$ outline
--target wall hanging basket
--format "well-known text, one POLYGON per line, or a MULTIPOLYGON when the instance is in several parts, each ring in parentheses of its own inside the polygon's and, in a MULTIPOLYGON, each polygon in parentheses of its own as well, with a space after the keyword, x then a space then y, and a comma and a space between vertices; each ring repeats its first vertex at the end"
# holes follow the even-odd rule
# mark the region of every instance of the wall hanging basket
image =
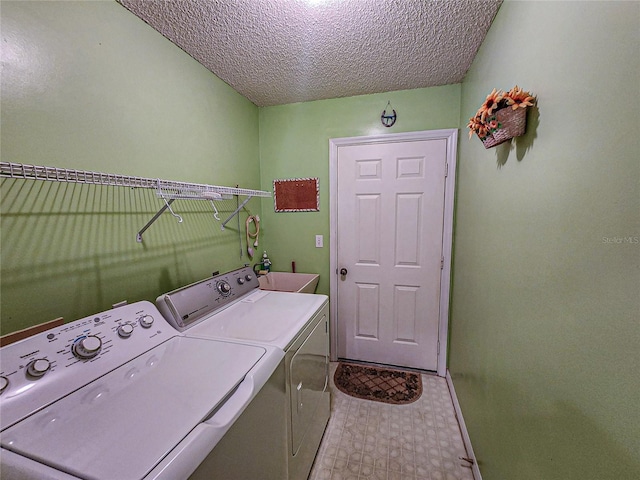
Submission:
POLYGON ((494 89, 485 101, 474 117, 470 119, 468 126, 470 130, 470 139, 475 133, 486 148, 492 148, 513 138, 523 135, 526 129, 527 108, 534 105, 535 99, 532 95, 516 86, 507 93, 494 89))
POLYGON ((516 111, 511 108, 504 108, 496 112, 496 120, 500 126, 483 139, 481 139, 485 148, 491 148, 507 141, 515 137, 523 135, 526 130, 526 117, 527 113, 526 109, 518 108, 516 111))

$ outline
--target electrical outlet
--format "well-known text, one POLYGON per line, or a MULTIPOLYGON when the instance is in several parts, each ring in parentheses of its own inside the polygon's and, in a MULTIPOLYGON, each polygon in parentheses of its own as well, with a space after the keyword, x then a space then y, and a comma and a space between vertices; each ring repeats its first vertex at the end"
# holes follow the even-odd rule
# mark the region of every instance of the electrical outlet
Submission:
POLYGON ((315 244, 316 248, 322 248, 323 246, 323 235, 316 235, 315 238, 315 244))

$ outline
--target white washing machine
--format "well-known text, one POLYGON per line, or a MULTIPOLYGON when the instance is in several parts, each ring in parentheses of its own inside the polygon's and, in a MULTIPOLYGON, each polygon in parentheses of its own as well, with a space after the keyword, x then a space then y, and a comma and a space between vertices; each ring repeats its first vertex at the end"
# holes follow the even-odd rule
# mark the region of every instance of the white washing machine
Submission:
POLYGON ((277 348, 198 338, 189 338, 176 332, 150 302, 137 302, 75 321, 0 348, 0 472, 3 480, 89 479, 96 480, 169 480, 186 479, 196 470, 255 398, 284 358, 284 353, 277 348))
POLYGON ((328 387, 329 364, 328 297, 321 295, 258 290, 258 281, 250 267, 245 268, 207 279, 158 297, 156 304, 167 320, 188 337, 238 342, 242 344, 278 348, 285 356, 257 398, 243 414, 194 474, 192 479, 219 478, 243 480, 249 479, 271 480, 305 480, 308 476, 330 415, 330 395, 328 387))

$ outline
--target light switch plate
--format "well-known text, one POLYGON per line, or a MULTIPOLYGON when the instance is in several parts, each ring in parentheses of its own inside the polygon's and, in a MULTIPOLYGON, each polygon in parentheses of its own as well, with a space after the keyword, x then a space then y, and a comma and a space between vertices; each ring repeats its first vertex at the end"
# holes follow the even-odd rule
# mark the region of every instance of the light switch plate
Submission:
POLYGON ((323 235, 316 235, 315 238, 315 244, 316 248, 322 248, 323 246, 323 235))

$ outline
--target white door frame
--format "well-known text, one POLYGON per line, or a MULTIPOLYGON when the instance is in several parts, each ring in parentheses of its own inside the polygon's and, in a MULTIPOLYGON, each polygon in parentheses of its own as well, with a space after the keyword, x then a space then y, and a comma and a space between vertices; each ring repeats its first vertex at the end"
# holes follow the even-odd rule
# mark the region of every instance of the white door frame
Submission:
MULTIPOLYGON (((329 139, 330 211, 330 298, 337 299, 337 285, 336 278, 338 266, 337 213, 337 203, 338 183, 337 172, 338 148, 342 146, 362 145, 383 143, 443 139, 447 141, 446 161, 447 161, 445 184, 444 216, 442 254, 444 259, 441 275, 440 309, 439 320, 437 374, 442 377, 446 377, 449 315, 449 303, 454 206, 457 139, 458 129, 444 129, 436 130, 357 137, 329 139)), ((337 300, 330 303, 331 361, 337 361, 337 300)))

